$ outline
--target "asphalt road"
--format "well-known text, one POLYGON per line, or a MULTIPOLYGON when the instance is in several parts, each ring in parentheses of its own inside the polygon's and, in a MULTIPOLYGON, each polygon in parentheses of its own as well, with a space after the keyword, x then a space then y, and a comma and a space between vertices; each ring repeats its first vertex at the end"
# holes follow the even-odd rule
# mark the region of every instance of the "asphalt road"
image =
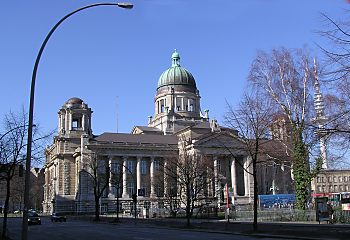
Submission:
MULTIPOLYGON (((178 229, 172 229, 161 227, 146 226, 141 224, 128 223, 114 224, 103 222, 104 223, 99 223, 83 220, 76 220, 68 219, 67 222, 56 222, 52 223, 46 216, 42 220, 42 225, 33 225, 28 227, 28 236, 29 240, 75 240, 79 239, 88 240, 102 240, 106 239, 131 240, 193 240, 222 240, 231 239, 243 240, 258 239, 252 236, 246 236, 228 233, 214 233, 203 231, 197 231, 178 229)), ((21 238, 21 218, 10 218, 8 223, 10 234, 11 239, 16 240, 21 238)), ((279 239, 277 238, 273 238, 265 237, 262 239, 279 239)))

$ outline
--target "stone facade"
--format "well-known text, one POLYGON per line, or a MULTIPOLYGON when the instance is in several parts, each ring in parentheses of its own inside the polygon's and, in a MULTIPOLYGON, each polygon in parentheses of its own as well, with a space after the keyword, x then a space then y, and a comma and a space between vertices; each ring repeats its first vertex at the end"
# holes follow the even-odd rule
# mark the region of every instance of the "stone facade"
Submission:
POLYGON ((180 57, 176 50, 172 57, 172 67, 163 72, 159 79, 154 103, 155 107, 154 117, 148 117, 148 126, 135 126, 130 134, 126 133, 104 133, 100 135, 92 135, 91 122, 92 111, 84 101, 78 98, 72 98, 67 101, 58 112, 58 133, 52 145, 46 149, 46 155, 44 197, 43 207, 45 212, 59 211, 81 213, 94 211, 94 200, 90 173, 86 169, 87 163, 92 159, 96 159, 102 176, 109 177, 108 187, 104 191, 100 201, 102 212, 115 212, 117 207, 127 210, 133 208, 131 196, 141 189, 144 194, 138 197, 138 208, 148 208, 159 211, 164 205, 166 194, 174 183, 165 177, 166 166, 171 159, 178 158, 181 151, 181 145, 185 144, 188 152, 202 156, 211 161, 208 168, 213 169, 214 174, 213 178, 208 180, 208 186, 202 195, 216 206, 224 205, 224 188, 226 184, 233 188, 236 204, 248 204, 252 201, 253 193, 253 178, 246 170, 251 171, 251 162, 243 147, 236 130, 220 127, 215 120, 209 120, 208 111, 201 113, 199 93, 193 75, 180 66, 180 57), (159 175, 163 179, 159 185, 159 175), (116 206, 118 200, 121 206, 116 206))
POLYGON ((313 179, 312 184, 312 189, 314 196, 321 196, 334 193, 349 192, 350 192, 350 170, 346 170, 326 169, 322 169, 318 175, 313 179))

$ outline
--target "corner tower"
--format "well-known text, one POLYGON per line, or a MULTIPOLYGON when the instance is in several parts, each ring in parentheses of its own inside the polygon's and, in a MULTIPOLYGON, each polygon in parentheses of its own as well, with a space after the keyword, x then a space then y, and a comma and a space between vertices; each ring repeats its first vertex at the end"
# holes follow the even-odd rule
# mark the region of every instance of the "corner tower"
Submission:
POLYGON ((208 116, 202 116, 200 109, 200 97, 199 92, 196 86, 196 82, 192 74, 180 65, 180 54, 175 50, 171 57, 172 61, 171 67, 164 71, 159 78, 155 100, 155 112, 154 117, 149 119, 148 127, 155 127, 161 130, 166 134, 171 134, 185 127, 197 124, 198 122, 208 121, 208 116))
POLYGON ((58 133, 60 137, 75 138, 80 138, 82 134, 87 134, 90 136, 92 135, 91 124, 91 116, 92 112, 88 105, 83 102, 80 98, 73 97, 66 102, 59 111, 58 114, 59 121, 58 128, 58 133))

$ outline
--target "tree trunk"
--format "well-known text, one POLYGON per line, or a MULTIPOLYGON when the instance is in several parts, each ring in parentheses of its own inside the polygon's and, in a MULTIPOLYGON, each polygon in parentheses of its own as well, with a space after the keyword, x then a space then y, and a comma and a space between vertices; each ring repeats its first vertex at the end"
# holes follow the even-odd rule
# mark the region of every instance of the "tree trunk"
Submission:
MULTIPOLYGON (((187 196, 186 205, 186 215, 187 221, 186 226, 189 227, 190 227, 190 221, 191 215, 190 206, 191 202, 190 200, 190 196, 187 196)), ((189 193, 189 191, 186 192, 189 193)))
POLYGON ((257 155, 256 157, 253 161, 253 170, 254 192, 254 215, 253 230, 255 233, 258 229, 258 225, 257 220, 258 215, 257 215, 258 197, 257 179, 256 163, 257 161, 257 155))
POLYGON ((97 191, 93 191, 95 192, 95 217, 94 221, 100 221, 100 214, 99 210, 100 210, 99 198, 96 192, 97 191))
POLYGON ((11 181, 8 179, 6 179, 6 195, 4 207, 3 227, 2 232, 2 239, 6 239, 7 233, 7 218, 9 206, 10 190, 10 185, 11 181))
POLYGON ((119 222, 119 189, 118 187, 117 194, 117 222, 119 222))

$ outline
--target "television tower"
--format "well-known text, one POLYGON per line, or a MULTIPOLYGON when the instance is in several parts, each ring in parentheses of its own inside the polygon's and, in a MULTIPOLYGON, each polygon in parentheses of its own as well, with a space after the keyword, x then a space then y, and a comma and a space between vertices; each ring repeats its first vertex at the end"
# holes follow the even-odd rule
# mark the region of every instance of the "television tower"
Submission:
POLYGON ((314 57, 314 70, 315 84, 314 105, 316 113, 316 117, 312 119, 313 123, 317 124, 318 128, 316 131, 317 136, 318 135, 320 143, 320 151, 322 159, 322 169, 327 169, 327 149, 326 138, 325 125, 328 120, 328 118, 325 114, 324 109, 324 105, 323 96, 320 90, 320 86, 317 71, 316 63, 316 59, 314 57))

